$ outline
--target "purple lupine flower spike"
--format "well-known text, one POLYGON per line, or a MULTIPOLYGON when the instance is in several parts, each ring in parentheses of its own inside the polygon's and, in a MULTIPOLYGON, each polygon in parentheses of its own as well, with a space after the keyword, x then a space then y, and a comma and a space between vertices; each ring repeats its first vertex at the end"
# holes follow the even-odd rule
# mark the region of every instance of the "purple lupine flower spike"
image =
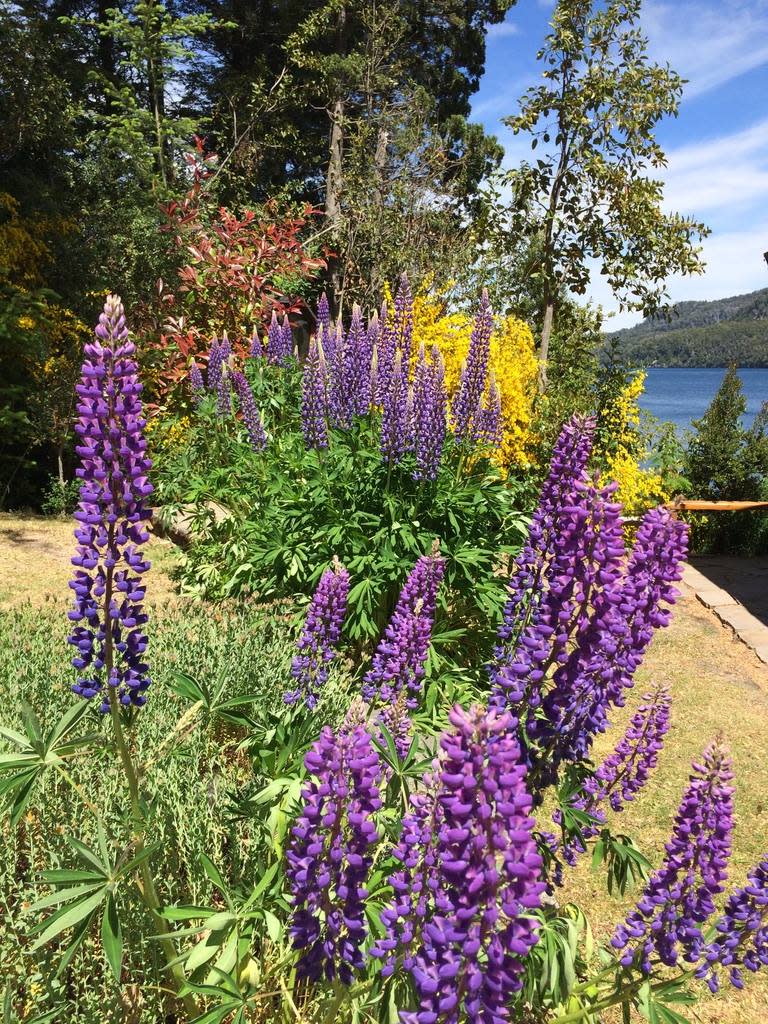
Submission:
POLYGON ((407 693, 407 705, 411 710, 417 706, 433 625, 438 591, 445 569, 445 561, 439 554, 439 542, 435 541, 431 553, 418 559, 401 592, 395 610, 373 657, 371 667, 364 677, 362 690, 363 698, 370 703, 376 698, 383 704, 393 704, 403 690, 407 693))
POLYGON ((189 371, 189 379, 192 392, 192 398, 195 405, 200 405, 205 393, 205 385, 201 371, 195 360, 193 358, 189 371))
POLYGON ((406 757, 411 747, 413 724, 409 713, 408 702, 408 690, 403 688, 393 703, 384 704, 376 717, 377 724, 381 727, 385 728, 392 738, 398 756, 401 760, 406 757))
POLYGON ((281 338, 282 360, 283 364, 287 363, 290 358, 294 355, 293 331, 288 316, 285 314, 281 330, 281 338))
POLYGON ((396 354, 388 389, 383 398, 380 445, 383 461, 390 466, 400 464, 407 447, 408 435, 408 395, 407 368, 403 362, 402 353, 398 350, 396 354))
POLYGON ((95 331, 95 340, 86 344, 81 383, 75 388, 78 396, 76 432, 81 463, 75 474, 82 480, 76 520, 77 553, 71 560, 77 568, 70 584, 75 596, 75 607, 67 616, 76 624, 67 641, 78 650, 71 663, 81 673, 72 691, 85 698, 101 697, 101 711, 109 711, 112 692, 121 705, 142 706, 150 683, 149 667, 143 656, 148 642, 143 628, 148 618, 142 607, 145 591, 139 576, 151 567, 139 548, 149 540, 144 522, 152 516, 147 500, 153 489, 147 477, 152 463, 147 457, 142 407, 134 344, 129 339, 120 297, 109 295, 95 331))
POLYGON ((389 315, 386 300, 382 304, 379 319, 379 331, 377 341, 376 377, 375 400, 377 405, 383 405, 387 395, 390 389, 394 367, 396 347, 396 340, 394 331, 389 319, 389 315))
POLYGON ((304 367, 302 386, 302 402, 301 407, 302 427, 306 448, 324 449, 328 447, 328 436, 326 419, 327 403, 326 376, 322 345, 319 339, 312 337, 304 367))
POLYGON ((219 343, 218 339, 214 337, 211 344, 208 355, 207 370, 207 384, 210 391, 217 392, 220 380, 222 373, 222 366, 224 359, 222 347, 219 343))
POLYGON ((511 993, 521 989, 525 958, 537 940, 536 924, 529 914, 539 906, 545 885, 540 880, 542 862, 533 836, 532 801, 525 784, 526 771, 509 715, 476 707, 466 711, 457 706, 449 715, 453 729, 441 737, 442 758, 436 766, 437 796, 414 804, 395 855, 405 867, 391 878, 396 903, 381 916, 388 933, 371 952, 387 958, 389 969, 396 954, 403 955, 419 1001, 419 1010, 400 1014, 404 1024, 423 1024, 428 1021, 455 1022, 461 1019, 500 1023, 508 1019, 506 1007, 511 993), (404 889, 421 881, 415 900, 404 889))
POLYGON ((268 328, 266 356, 269 363, 275 365, 281 365, 283 361, 283 338, 282 329, 277 317, 277 312, 273 309, 271 320, 268 328))
POLYGON ((393 328, 395 347, 401 351, 403 363, 406 370, 406 376, 409 373, 413 338, 413 298, 407 274, 402 273, 394 305, 394 315, 393 328))
POLYGON ((232 384, 237 395, 241 412, 251 446, 255 452, 260 453, 267 449, 267 439, 260 413, 256 405, 255 399, 245 374, 240 371, 232 371, 231 376, 232 384))
POLYGON ((701 957, 705 947, 702 928, 714 912, 714 899, 723 889, 730 854, 733 823, 733 795, 731 763, 724 749, 716 742, 705 750, 701 764, 694 763, 690 781, 677 814, 672 837, 666 845, 666 857, 661 867, 651 878, 636 907, 617 929, 611 942, 615 949, 622 951, 620 961, 625 967, 635 963, 645 975, 651 972, 651 956, 654 952, 664 965, 676 967, 681 957, 689 963, 696 963, 701 957))
POLYGON ((261 358, 264 352, 263 346, 257 330, 254 329, 249 350, 249 358, 261 358))
POLYGON ((755 973, 768 964, 768 855, 748 875, 747 884, 734 891, 729 897, 722 915, 717 922, 715 939, 707 945, 703 953, 703 962, 696 972, 697 978, 706 980, 711 992, 717 992, 720 984, 719 971, 727 967, 730 983, 739 990, 744 986, 743 969, 755 973))
POLYGON ((347 341, 348 351, 348 384, 350 391, 350 403, 354 414, 361 416, 368 414, 371 401, 371 357, 372 351, 369 347, 369 335, 364 326, 361 309, 358 304, 354 304, 347 341))
POLYGON ((487 290, 483 289, 480 306, 471 334, 468 354, 461 372, 459 385, 452 407, 453 431, 458 443, 462 443, 471 439, 482 408, 482 402, 486 389, 490 351, 490 341, 493 324, 493 317, 487 290))
POLYGON ((326 348, 326 358, 333 358, 333 334, 331 324, 330 308, 326 293, 323 292, 318 302, 316 315, 317 333, 319 337, 321 332, 326 348))
POLYGON ((421 344, 414 376, 413 393, 412 438, 411 446, 415 457, 416 465, 412 475, 414 480, 433 480, 437 477, 446 435, 447 401, 444 379, 444 365, 438 349, 433 347, 431 363, 427 362, 423 346, 421 344))
POLYGON ((292 662, 291 673, 295 681, 295 688, 284 694, 285 703, 293 704, 303 698, 310 709, 316 707, 319 693, 327 680, 331 663, 335 657, 346 613, 349 584, 349 573, 335 558, 333 567, 324 571, 311 602, 300 639, 297 643, 297 653, 292 662))
POLYGON ((302 953, 297 965, 297 976, 314 980, 338 977, 342 983, 351 984, 354 972, 364 968, 363 947, 367 933, 365 903, 368 893, 364 885, 372 862, 371 848, 378 838, 372 816, 381 806, 380 792, 381 765, 367 729, 349 718, 336 735, 326 726, 304 760, 311 778, 302 791, 302 808, 291 833, 286 874, 291 894, 290 934, 294 948, 302 953))
POLYGON ((498 448, 501 443, 503 432, 502 410, 500 393, 494 377, 491 376, 486 403, 478 412, 473 425, 473 437, 476 442, 484 447, 494 449, 498 448))
MULTIPOLYGON (((615 812, 621 812, 626 804, 632 801, 645 784, 658 763, 659 754, 663 747, 664 737, 669 729, 671 698, 667 687, 659 687, 654 691, 645 694, 624 735, 614 750, 598 767, 594 775, 586 781, 581 794, 572 804, 575 809, 589 813, 597 821, 595 825, 581 826, 581 839, 589 839, 596 835, 600 826, 605 823, 605 803, 615 812)), ((568 863, 574 863, 578 854, 585 852, 586 846, 575 839, 567 845, 563 852, 568 863)), ((558 811, 553 817, 557 824, 561 823, 558 811)))

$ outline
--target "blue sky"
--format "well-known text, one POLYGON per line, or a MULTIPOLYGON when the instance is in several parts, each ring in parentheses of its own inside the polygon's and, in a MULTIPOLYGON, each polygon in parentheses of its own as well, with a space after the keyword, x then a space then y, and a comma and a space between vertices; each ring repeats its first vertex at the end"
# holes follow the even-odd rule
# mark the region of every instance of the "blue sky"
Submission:
MULTIPOLYGON (((668 63, 688 80, 678 118, 665 120, 656 131, 669 159, 665 172, 665 207, 704 220, 713 231, 703 245, 707 268, 705 275, 668 281, 672 300, 719 298, 768 286, 768 268, 761 254, 768 249, 768 0, 644 0, 642 22, 653 58, 668 63)), ((554 0, 519 0, 503 24, 491 27, 487 42, 486 71, 473 104, 473 116, 498 136, 506 151, 505 163, 512 167, 531 153, 526 141, 512 136, 500 119, 516 110, 519 97, 541 74, 534 56, 545 36, 554 0)), ((600 278, 592 280, 591 298, 609 312, 615 308, 610 292, 600 278)), ((640 319, 636 314, 620 314, 608 321, 611 328, 626 326, 640 319)))

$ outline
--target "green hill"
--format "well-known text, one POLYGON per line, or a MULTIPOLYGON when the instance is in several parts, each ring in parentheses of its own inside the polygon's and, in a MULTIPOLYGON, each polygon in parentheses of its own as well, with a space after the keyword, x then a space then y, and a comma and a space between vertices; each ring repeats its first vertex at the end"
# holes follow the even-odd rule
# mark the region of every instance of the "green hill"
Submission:
POLYGON ((648 318, 636 326, 606 335, 617 341, 621 352, 634 363, 645 366, 690 367, 721 367, 733 363, 745 367, 768 367, 768 287, 751 293, 712 301, 680 302, 672 311, 670 319, 648 318))

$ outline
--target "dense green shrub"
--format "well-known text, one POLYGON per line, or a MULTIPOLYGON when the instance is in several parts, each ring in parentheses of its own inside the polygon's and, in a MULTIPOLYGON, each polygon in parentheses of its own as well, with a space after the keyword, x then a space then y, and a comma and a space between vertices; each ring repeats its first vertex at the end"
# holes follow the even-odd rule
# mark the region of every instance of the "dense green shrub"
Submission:
MULTIPOLYGON (((357 419, 349 431, 332 430, 329 448, 322 452, 304 447, 297 396, 301 388, 301 372, 295 364, 279 368, 251 358, 245 368, 269 433, 267 452, 253 452, 241 422, 217 416, 215 397, 206 397, 193 415, 180 443, 168 447, 157 461, 155 478, 162 522, 187 521, 193 538, 183 557, 180 573, 181 590, 210 598, 256 595, 263 599, 310 594, 335 554, 353 575, 347 636, 362 645, 380 634, 412 562, 438 539, 447 565, 436 638, 437 650, 446 654, 454 644, 482 643, 504 597, 498 574, 503 558, 517 549, 526 524, 522 510, 529 500, 527 483, 503 476, 486 458, 467 460, 449 438, 437 480, 417 483, 410 478, 408 463, 388 470, 380 455, 378 416, 357 419)), ((178 436, 177 421, 166 418, 158 432, 178 436)), ((462 659, 465 665, 473 656, 469 650, 462 659)))

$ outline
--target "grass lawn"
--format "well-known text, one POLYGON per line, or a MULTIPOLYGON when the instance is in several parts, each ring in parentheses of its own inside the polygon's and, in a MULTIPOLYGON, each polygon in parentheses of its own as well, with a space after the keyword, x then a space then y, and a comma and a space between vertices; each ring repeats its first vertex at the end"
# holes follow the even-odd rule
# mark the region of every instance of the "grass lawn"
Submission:
MULTIPOLYGON (((721 734, 733 751, 737 807, 731 879, 737 885, 768 848, 768 760, 765 756, 768 732, 768 668, 719 624, 690 594, 680 601, 671 627, 656 637, 636 686, 609 735, 599 738, 598 755, 612 748, 646 687, 657 681, 668 683, 673 693, 673 722, 658 771, 642 796, 614 825, 632 835, 654 865, 658 864, 692 761, 712 738, 721 734)), ((10 632, 39 619, 42 636, 17 637, 29 658, 6 653, 5 666, 17 665, 15 678, 0 679, 4 725, 18 720, 13 697, 26 696, 36 702, 45 701, 47 689, 54 691, 50 704, 62 707, 68 703, 65 628, 57 626, 66 606, 72 538, 71 522, 1 516, 0 531, 0 642, 7 644, 10 632)), ((165 610, 157 630, 157 691, 147 709, 146 744, 160 742, 165 703, 170 717, 175 699, 162 692, 162 676, 174 664, 195 665, 201 673, 226 672, 235 693, 249 686, 267 664, 273 679, 259 679, 259 685, 278 688, 291 651, 271 624, 261 639, 243 617, 180 602, 174 595, 168 574, 175 550, 168 542, 152 539, 150 553, 154 566, 148 578, 150 600, 165 610)), ((225 848, 230 841, 213 808, 202 816, 193 783, 200 764, 221 758, 222 779, 237 778, 239 765, 223 757, 215 743, 189 748, 186 761, 168 767, 175 810, 168 815, 168 840, 187 842, 186 858, 206 847, 225 848)), ((768 1023, 768 974, 749 979, 742 994, 725 985, 722 994, 680 1011, 699 1024, 768 1023)), ((638 895, 608 899, 603 881, 586 863, 580 865, 565 894, 585 908, 598 938, 608 938, 614 925, 638 895)), ((71 1016, 71 1021, 96 1023, 91 1007, 108 998, 107 989, 94 988, 93 999, 84 999, 82 1012, 71 1016)), ((12 865, 19 851, 8 840, 4 897, 7 901, 14 884, 12 865)), ((5 951, 0 928, 0 954, 5 969, 18 943, 7 930, 5 951)), ((40 806, 26 825, 34 833, 47 818, 40 806)), ((198 872, 189 882, 199 899, 208 895, 198 872)), ((128 1017, 138 1024, 154 1024, 151 1010, 128 1017)), ((45 796, 49 811, 58 795, 52 793, 45 796)), ((23 969, 14 952, 13 972, 23 969)), ((605 1020, 618 1023, 620 1015, 605 1020)))

